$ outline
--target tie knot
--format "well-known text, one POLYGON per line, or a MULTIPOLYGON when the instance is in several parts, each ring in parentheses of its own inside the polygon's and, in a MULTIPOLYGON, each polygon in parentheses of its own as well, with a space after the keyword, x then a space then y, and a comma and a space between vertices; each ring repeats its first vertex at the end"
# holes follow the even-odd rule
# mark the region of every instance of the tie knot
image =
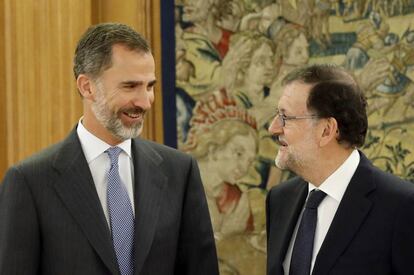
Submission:
POLYGON ((307 208, 314 209, 318 208, 319 205, 326 195, 323 191, 314 189, 314 190, 311 191, 305 206, 307 208))
POLYGON ((119 153, 120 154, 122 150, 120 147, 110 147, 105 151, 108 155, 110 159, 111 165, 118 164, 119 153))

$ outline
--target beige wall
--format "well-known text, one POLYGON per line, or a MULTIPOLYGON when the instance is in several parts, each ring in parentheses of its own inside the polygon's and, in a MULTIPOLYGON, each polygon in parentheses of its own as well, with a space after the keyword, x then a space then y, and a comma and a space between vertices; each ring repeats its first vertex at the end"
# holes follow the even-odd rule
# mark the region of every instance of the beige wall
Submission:
POLYGON ((157 65, 157 77, 159 82, 156 92, 156 102, 152 111, 148 116, 143 136, 162 143, 162 116, 161 79, 159 2, 151 0, 120 0, 4 0, 0 4, 0 100, 1 104, 0 113, 0 178, 2 178, 7 167, 48 146, 64 138, 78 120, 82 112, 81 100, 77 92, 72 71, 72 60, 76 42, 89 25, 109 21, 129 24, 151 41, 157 65))

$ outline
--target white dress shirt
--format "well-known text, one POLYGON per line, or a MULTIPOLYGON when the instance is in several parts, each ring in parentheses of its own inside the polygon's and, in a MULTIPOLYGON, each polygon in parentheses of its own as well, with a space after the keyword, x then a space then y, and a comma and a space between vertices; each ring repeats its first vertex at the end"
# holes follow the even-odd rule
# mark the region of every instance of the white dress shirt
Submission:
MULTIPOLYGON (((82 124, 81 119, 78 124, 77 129, 77 133, 85 156, 91 172, 98 196, 100 201, 107 221, 110 229, 110 222, 107 204, 107 189, 108 183, 107 174, 110 168, 110 160, 108 154, 104 152, 112 146, 103 141, 88 131, 82 124)), ((134 213, 133 181, 134 183, 133 167, 131 151, 131 138, 117 145, 122 151, 119 156, 119 173, 123 184, 125 184, 131 203, 132 208, 134 213)))
MULTIPOLYGON (((341 166, 320 185, 318 189, 321 190, 327 194, 318 207, 318 217, 314 240, 313 255, 312 253, 311 272, 312 272, 315 263, 316 257, 332 222, 339 205, 351 179, 355 172, 360 162, 360 156, 357 150, 354 150, 341 166)), ((303 208, 293 233, 283 264, 284 271, 285 275, 289 275, 290 264, 294 242, 304 209, 303 208)), ((308 197, 311 190, 318 188, 311 183, 309 183, 308 197)))

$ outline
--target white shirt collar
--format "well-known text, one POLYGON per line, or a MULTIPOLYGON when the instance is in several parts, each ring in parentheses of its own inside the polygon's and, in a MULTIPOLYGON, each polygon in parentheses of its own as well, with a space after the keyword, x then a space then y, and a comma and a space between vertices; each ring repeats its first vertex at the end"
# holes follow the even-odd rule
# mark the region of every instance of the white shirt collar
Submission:
MULTIPOLYGON (((99 156, 112 146, 108 144, 94 135, 85 128, 82 123, 82 117, 79 121, 77 128, 77 133, 86 159, 88 164, 99 156)), ((117 145, 119 147, 131 158, 132 157, 131 152, 131 139, 128 139, 117 145)))
MULTIPOLYGON (((360 161, 360 156, 357 150, 354 150, 350 155, 338 169, 333 173, 320 185, 318 189, 324 192, 329 196, 336 200, 339 204, 346 190, 348 185, 358 166, 360 161)), ((311 183, 309 183, 309 192, 316 188, 318 188, 311 183)))

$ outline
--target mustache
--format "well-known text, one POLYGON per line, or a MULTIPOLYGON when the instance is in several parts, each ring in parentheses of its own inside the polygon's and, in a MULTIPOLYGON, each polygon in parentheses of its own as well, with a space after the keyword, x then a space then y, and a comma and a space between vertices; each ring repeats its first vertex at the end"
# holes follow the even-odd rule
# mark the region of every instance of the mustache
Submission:
POLYGON ((130 108, 123 108, 118 111, 121 112, 136 114, 140 114, 145 115, 147 111, 140 107, 134 107, 130 108))
POLYGON ((287 142, 279 135, 275 137, 275 139, 276 143, 280 146, 283 146, 287 145, 287 142))

